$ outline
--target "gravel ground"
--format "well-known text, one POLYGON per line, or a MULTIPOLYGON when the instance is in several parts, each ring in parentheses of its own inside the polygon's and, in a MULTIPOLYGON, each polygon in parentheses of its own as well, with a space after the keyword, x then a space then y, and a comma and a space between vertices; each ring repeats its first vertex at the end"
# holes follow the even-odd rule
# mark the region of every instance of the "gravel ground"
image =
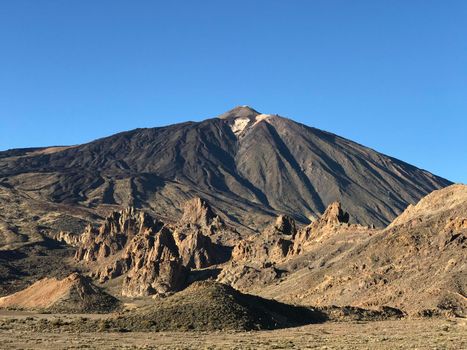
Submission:
MULTIPOLYGON (((334 322, 272 331, 228 332, 219 331, 213 332, 100 332, 91 333, 87 332, 40 332, 18 326, 0 330, 0 349, 171 349, 456 349, 467 349, 467 319, 422 319, 417 320, 382 321, 368 322, 334 322)), ((10 316, 3 315, 4 322, 10 316)), ((17 317, 14 324, 20 321, 17 317)))

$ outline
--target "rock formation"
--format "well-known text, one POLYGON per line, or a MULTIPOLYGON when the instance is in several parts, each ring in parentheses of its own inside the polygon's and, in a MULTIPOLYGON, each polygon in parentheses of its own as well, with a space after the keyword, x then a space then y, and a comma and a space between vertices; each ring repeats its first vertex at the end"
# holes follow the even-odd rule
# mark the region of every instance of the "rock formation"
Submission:
POLYGON ((175 239, 184 265, 190 268, 203 268, 225 261, 225 254, 220 246, 213 244, 210 238, 204 235, 196 229, 187 230, 180 229, 175 231, 175 239))
POLYGON ((344 212, 339 202, 334 202, 328 206, 326 210, 318 221, 321 226, 325 226, 338 225, 342 223, 349 223, 349 214, 346 212, 344 212))
MULTIPOLYGON (((66 243, 67 245, 75 247, 80 247, 81 245, 81 240, 85 237, 84 233, 80 235, 74 234, 64 231, 60 231, 60 232, 52 236, 52 238, 60 242, 66 243)), ((87 224, 85 231, 85 232, 90 231, 92 230, 92 226, 88 225, 87 224)))
MULTIPOLYGON (((315 241, 322 239, 323 236, 339 230, 342 234, 342 226, 348 226, 349 218, 349 214, 343 210, 341 204, 338 202, 334 202, 329 205, 320 218, 312 222, 311 224, 299 231, 295 237, 293 247, 291 250, 291 254, 297 254, 301 252, 307 244, 314 240, 315 241)), ((354 225, 351 229, 356 229, 358 225, 354 225)))
POLYGON ((122 289, 122 295, 131 297, 158 294, 164 294, 179 290, 185 285, 188 269, 184 266, 172 234, 167 228, 162 228, 162 230, 155 235, 148 233, 136 236, 128 245, 122 257, 122 261, 128 266, 128 274, 125 276, 122 289))
POLYGON ((205 228, 211 225, 217 218, 209 204, 204 200, 199 197, 195 197, 187 201, 184 206, 183 210, 183 214, 179 224, 188 224, 197 225, 201 227, 205 228))
POLYGON ((261 286, 273 284, 286 275, 291 273, 307 262, 300 260, 304 253, 315 248, 320 242, 334 236, 340 236, 343 241, 348 240, 347 246, 357 237, 367 237, 377 231, 367 227, 349 223, 349 214, 344 211, 339 202, 334 202, 328 207, 320 218, 303 228, 297 229, 295 222, 292 218, 282 215, 277 218, 275 222, 269 226, 258 236, 238 242, 232 252, 232 262, 224 267, 218 278, 221 282, 229 284, 244 291, 261 290, 261 286), (298 261, 293 260, 298 257, 298 261))
POLYGON ((285 215, 281 215, 276 219, 275 223, 267 227, 261 234, 256 237, 238 242, 234 248, 232 254, 233 260, 237 262, 241 261, 246 262, 253 266, 259 266, 267 264, 273 264, 281 262, 285 260, 287 256, 300 253, 305 245, 311 240, 311 237, 315 238, 328 232, 339 229, 343 225, 348 226, 349 214, 342 210, 340 203, 336 202, 330 205, 319 219, 315 221, 303 229, 297 230, 295 222, 291 217, 285 215))
POLYGON ((211 237, 219 236, 228 231, 223 222, 214 212, 209 204, 204 200, 198 197, 196 197, 186 202, 182 218, 175 226, 174 231, 174 237, 177 245, 184 265, 191 268, 203 268, 226 261, 230 256, 227 249, 219 244, 213 243, 211 237))
POLYGON ((270 234, 274 235, 278 234, 285 235, 290 235, 292 239, 293 238, 297 232, 297 229, 296 224, 294 219, 287 215, 279 215, 276 219, 275 224, 271 226, 270 226, 265 230, 266 234, 270 234))
POLYGON ((154 219, 144 212, 137 212, 134 208, 130 207, 120 212, 114 212, 108 217, 105 220, 98 230, 94 229, 92 226, 88 226, 85 231, 81 236, 78 245, 79 247, 76 253, 76 259, 80 261, 90 262, 105 258, 115 254, 123 249, 129 240, 138 234, 143 234, 147 232, 156 232, 162 227, 162 223, 154 219))
MULTIPOLYGON (((78 261, 89 265, 92 271, 92 276, 103 282, 124 275, 122 290, 122 295, 131 297, 155 294, 165 294, 180 290, 185 284, 190 268, 203 268, 226 261, 229 257, 228 249, 212 242, 203 232, 211 233, 223 227, 222 221, 215 215, 209 205, 198 197, 185 204, 185 212, 179 224, 167 225, 145 213, 129 208, 120 212, 114 212, 109 216, 98 230, 89 226, 77 242, 78 248, 75 256, 78 261)), ((75 241, 61 235, 61 239, 67 239, 75 245, 75 241)))
POLYGON ((260 266, 281 261, 286 257, 293 244, 293 240, 297 232, 295 221, 290 217, 284 215, 280 215, 273 224, 269 226, 258 236, 238 242, 232 252, 232 259, 237 262, 241 261, 260 266))
POLYGON ((130 208, 120 212, 115 212, 107 218, 99 230, 95 230, 90 227, 84 232, 76 255, 76 259, 85 263, 97 262, 93 270, 93 276, 103 282, 124 275, 122 290, 122 296, 139 296, 155 294, 161 294, 179 290, 184 285, 187 274, 187 270, 180 255, 171 230, 159 221, 155 220, 145 213, 130 208))

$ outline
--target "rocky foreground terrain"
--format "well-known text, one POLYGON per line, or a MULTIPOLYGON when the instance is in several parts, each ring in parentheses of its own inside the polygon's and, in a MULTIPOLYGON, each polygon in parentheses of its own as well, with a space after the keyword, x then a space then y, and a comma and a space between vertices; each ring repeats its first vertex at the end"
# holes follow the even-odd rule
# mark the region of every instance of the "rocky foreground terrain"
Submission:
MULTIPOLYGON (((378 320, 411 317, 465 317, 467 309, 465 293, 466 281, 467 185, 452 185, 427 196, 414 206, 410 206, 384 230, 350 223, 350 217, 338 202, 332 203, 318 220, 300 228, 291 217, 281 215, 260 234, 245 239, 225 223, 203 199, 195 198, 187 202, 181 219, 175 223, 166 223, 134 208, 112 213, 98 228, 89 225, 78 235, 63 231, 49 238, 61 248, 75 252, 63 265, 76 272, 61 280, 46 277, 23 289, 21 275, 4 278, 3 285, 5 290, 19 290, 0 299, 0 308, 52 311, 57 310, 69 313, 118 311, 120 315, 107 318, 109 328, 124 328, 131 331, 152 330, 272 329, 333 320, 378 320)), ((30 257, 22 255, 10 258, 9 265, 30 257)))
MULTIPOLYGON (((467 314, 467 185, 456 184, 337 136, 298 124, 278 116, 261 114, 248 107, 239 107, 214 119, 159 128, 134 130, 78 146, 5 151, 0 153, 0 331, 12 334, 32 334, 37 340, 27 338, 30 348, 65 345, 63 335, 102 333, 102 340, 112 336, 126 343, 126 333, 153 332, 193 332, 208 346, 262 348, 305 346, 291 335, 329 342, 331 347, 356 346, 391 348, 398 343, 394 337, 367 334, 365 330, 373 323, 385 335, 387 326, 400 336, 400 346, 420 346, 420 339, 408 334, 404 324, 422 336, 424 326, 435 325, 425 336, 441 347, 459 349, 465 342, 465 318, 467 314), (242 341, 237 332, 256 331, 242 341), (357 331, 354 337, 343 336, 345 329, 357 331), (335 341, 328 339, 333 332, 343 338, 335 341), (269 340, 261 332, 274 330, 269 340), (207 334, 217 341, 210 344, 207 334)), ((164 335, 157 341, 132 345, 166 345, 173 335, 164 335)), ((198 340, 171 346, 199 347, 198 340)), ((11 348, 19 347, 20 338, 9 338, 11 348)))

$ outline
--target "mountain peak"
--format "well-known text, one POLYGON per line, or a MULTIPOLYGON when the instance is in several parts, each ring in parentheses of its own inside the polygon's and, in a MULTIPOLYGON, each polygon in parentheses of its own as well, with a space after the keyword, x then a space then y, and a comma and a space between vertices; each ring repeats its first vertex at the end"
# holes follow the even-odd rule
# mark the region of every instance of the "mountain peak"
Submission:
POLYGON ((224 113, 219 116, 220 119, 241 118, 250 118, 255 117, 255 116, 260 114, 261 113, 247 105, 241 105, 243 106, 238 106, 224 113))
POLYGON ((261 113, 254 109, 246 105, 238 106, 218 116, 218 118, 227 121, 231 128, 234 134, 238 137, 252 127, 253 127, 263 120, 266 121, 279 116, 277 115, 265 114, 261 113))

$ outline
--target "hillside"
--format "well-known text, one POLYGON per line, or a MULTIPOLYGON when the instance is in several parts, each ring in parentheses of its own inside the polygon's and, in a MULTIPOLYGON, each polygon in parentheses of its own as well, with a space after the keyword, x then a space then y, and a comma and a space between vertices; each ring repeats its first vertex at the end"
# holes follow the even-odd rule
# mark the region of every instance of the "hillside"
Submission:
MULTIPOLYGON (((450 182, 425 171, 333 134, 313 128, 276 115, 265 115, 245 106, 236 108, 215 118, 197 122, 189 122, 162 127, 131 130, 78 146, 23 149, 0 152, 0 188, 10 200, 22 202, 24 215, 19 219, 17 211, 1 214, 0 223, 5 228, 8 242, 15 243, 14 232, 22 235, 21 224, 33 221, 35 208, 24 208, 24 203, 37 206, 52 205, 56 217, 27 229, 20 241, 37 240, 36 231, 60 231, 65 224, 80 233, 83 219, 95 222, 112 211, 130 206, 142 209, 170 221, 181 217, 182 204, 188 199, 197 196, 207 200, 226 222, 233 224, 243 231, 260 230, 279 214, 288 214, 303 224, 318 216, 331 203, 337 200, 349 211, 352 222, 382 227, 390 222, 408 206, 432 191, 447 186, 450 182)), ((11 206, 6 201, 0 205, 11 206)))
POLYGON ((103 291, 92 283, 89 279, 82 276, 77 273, 74 273, 61 280, 54 278, 45 278, 40 280, 23 290, 5 297, 0 298, 0 308, 10 308, 31 310, 35 310, 71 313, 94 312, 108 312, 116 309, 119 305, 118 300, 103 291))
MULTIPOLYGON (((321 226, 316 225, 304 230, 309 233, 301 251, 296 255, 292 254, 275 264, 274 268, 282 272, 281 278, 272 278, 263 286, 259 274, 249 278, 232 279, 228 274, 223 278, 229 278, 242 290, 256 293, 264 297, 306 305, 351 305, 366 308, 372 308, 385 305, 403 310, 411 315, 450 315, 465 316, 467 309, 467 276, 465 272, 467 268, 467 185, 453 185, 424 197, 417 205, 410 207, 385 229, 376 230, 340 223, 321 226)), ((303 239, 305 235, 298 233, 295 240, 303 239)))

